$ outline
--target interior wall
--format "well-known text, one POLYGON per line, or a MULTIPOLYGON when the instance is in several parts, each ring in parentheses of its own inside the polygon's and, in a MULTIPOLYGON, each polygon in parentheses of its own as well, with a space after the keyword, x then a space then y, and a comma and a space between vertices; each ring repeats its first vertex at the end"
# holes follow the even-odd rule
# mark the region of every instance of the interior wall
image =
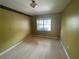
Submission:
POLYGON ((30 32, 30 17, 19 14, 14 12, 10 11, 0 8, 0 53, 12 46, 23 39, 25 37, 30 34, 31 30, 30 32))
POLYGON ((78 8, 79 4, 79 0, 72 0, 70 4, 64 11, 64 12, 62 16, 62 23, 61 32, 61 36, 62 42, 66 49, 69 55, 70 59, 79 59, 79 6, 78 8))
POLYGON ((61 14, 59 13, 57 14, 44 15, 35 16, 32 21, 32 28, 33 30, 32 31, 33 35, 37 35, 50 37, 54 38, 52 37, 59 38, 60 36, 60 23, 61 21, 60 20, 61 14), (52 22, 51 23, 51 31, 47 32, 43 32, 37 31, 36 27, 37 29, 36 20, 39 18, 43 18, 41 17, 45 18, 43 17, 50 17, 52 22))

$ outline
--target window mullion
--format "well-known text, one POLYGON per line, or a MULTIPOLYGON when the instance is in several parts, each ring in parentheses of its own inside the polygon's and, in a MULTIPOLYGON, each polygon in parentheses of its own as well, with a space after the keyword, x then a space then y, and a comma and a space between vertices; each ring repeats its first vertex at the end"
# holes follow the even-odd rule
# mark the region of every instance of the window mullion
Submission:
POLYGON ((43 20, 43 32, 44 30, 44 18, 43 20))

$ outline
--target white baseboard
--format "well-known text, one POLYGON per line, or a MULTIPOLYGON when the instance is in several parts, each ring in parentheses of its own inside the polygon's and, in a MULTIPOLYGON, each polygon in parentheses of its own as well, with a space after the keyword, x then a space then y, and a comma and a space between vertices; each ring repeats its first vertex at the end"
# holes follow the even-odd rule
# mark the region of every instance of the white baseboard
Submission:
POLYGON ((70 58, 67 51, 62 42, 61 40, 61 44, 65 52, 68 59, 70 59, 70 58))
POLYGON ((17 46, 23 42, 24 41, 21 41, 19 42, 13 46, 0 53, 0 57, 1 56, 9 51, 17 46))
POLYGON ((53 39, 59 39, 57 37, 53 37, 45 36, 37 35, 33 35, 31 36, 35 36, 39 37, 37 36, 41 37, 53 39))

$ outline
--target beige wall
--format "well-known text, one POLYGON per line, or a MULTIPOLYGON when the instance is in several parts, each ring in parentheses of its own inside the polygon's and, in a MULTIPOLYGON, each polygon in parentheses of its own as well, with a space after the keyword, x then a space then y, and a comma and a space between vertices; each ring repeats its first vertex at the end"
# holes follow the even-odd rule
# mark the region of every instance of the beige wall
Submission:
POLYGON ((72 0, 69 6, 65 9, 63 14, 62 21, 61 34, 61 38, 64 45, 70 57, 70 59, 79 59, 79 0, 72 0))
POLYGON ((60 36, 60 23, 61 21, 60 20, 61 14, 49 14, 51 15, 47 15, 35 16, 33 20, 32 21, 32 27, 33 31, 32 29, 33 35, 38 35, 50 37, 54 37, 59 38, 60 36), (36 28, 37 27, 36 24, 36 20, 39 18, 43 18, 41 17, 45 18, 43 17, 50 17, 52 21, 51 26, 51 31, 49 32, 38 32, 36 28))
POLYGON ((15 44, 20 41, 26 36, 30 33, 30 25, 29 20, 30 22, 30 17, 19 14, 14 12, 3 9, 0 8, 0 52, 4 51, 5 50, 15 44))

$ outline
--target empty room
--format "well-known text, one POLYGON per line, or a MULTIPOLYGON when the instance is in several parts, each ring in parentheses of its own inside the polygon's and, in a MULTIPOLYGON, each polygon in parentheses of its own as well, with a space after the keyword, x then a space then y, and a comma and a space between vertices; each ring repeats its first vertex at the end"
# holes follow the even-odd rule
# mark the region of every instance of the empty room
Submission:
POLYGON ((79 59, 79 6, 79 0, 0 0, 0 59, 79 59))

